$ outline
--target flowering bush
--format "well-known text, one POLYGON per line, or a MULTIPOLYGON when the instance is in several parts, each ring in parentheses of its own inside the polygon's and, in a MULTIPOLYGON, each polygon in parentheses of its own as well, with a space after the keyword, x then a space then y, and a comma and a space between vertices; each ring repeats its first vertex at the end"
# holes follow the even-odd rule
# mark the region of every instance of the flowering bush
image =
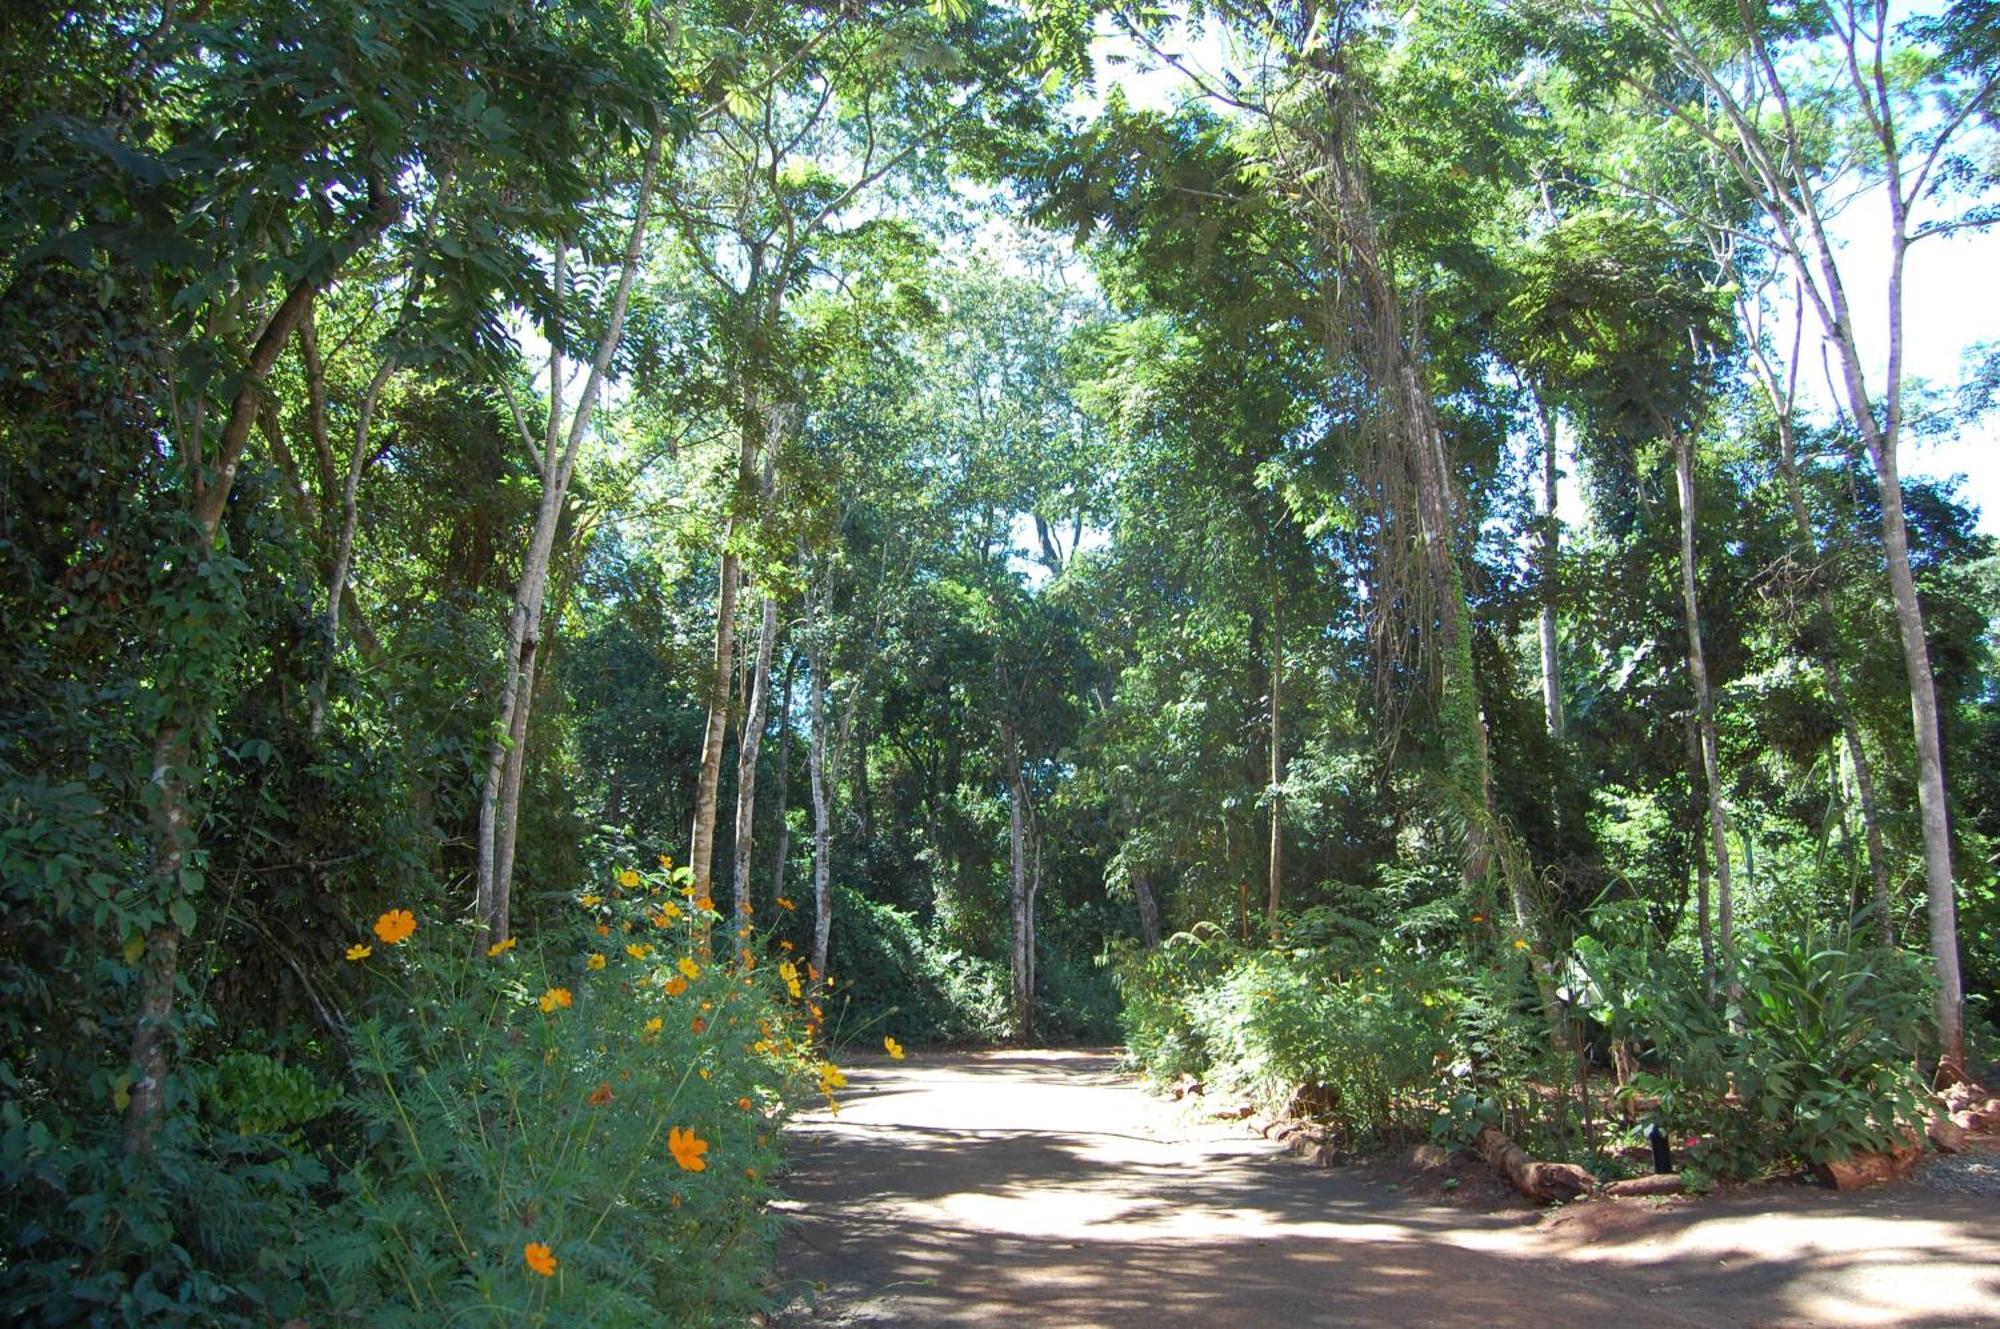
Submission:
POLYGON ((839 1073, 811 1056, 805 1007, 793 979, 757 963, 752 937, 732 933, 706 897, 696 899, 688 873, 664 868, 651 874, 622 870, 604 890, 579 897, 575 926, 526 941, 477 942, 469 932, 391 911, 373 932, 383 944, 359 958, 377 989, 370 1013, 353 1027, 355 1087, 346 1104, 360 1119, 364 1146, 339 1175, 340 1217, 307 1251, 330 1313, 381 1325, 461 1322, 689 1325, 739 1321, 753 1307, 773 1225, 765 1207, 787 1105, 839 1073))

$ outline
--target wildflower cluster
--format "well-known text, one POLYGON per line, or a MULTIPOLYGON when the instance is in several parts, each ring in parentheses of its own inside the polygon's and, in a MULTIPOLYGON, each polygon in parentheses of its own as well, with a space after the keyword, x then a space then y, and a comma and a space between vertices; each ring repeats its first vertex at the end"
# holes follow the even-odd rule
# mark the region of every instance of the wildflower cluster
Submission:
POLYGON ((748 1309, 771 1230, 766 1205, 783 1116, 802 1095, 845 1082, 815 1056, 803 971, 789 961, 768 969, 756 965, 756 939, 742 936, 735 961, 717 961, 712 946, 723 921, 690 872, 663 860, 658 871, 616 866, 594 888, 576 893, 566 919, 545 920, 525 938, 468 938, 463 929, 397 909, 375 921, 374 942, 399 949, 397 966, 364 965, 377 1009, 354 1026, 365 1083, 354 1104, 377 1143, 352 1165, 344 1182, 377 1239, 316 1242, 312 1250, 347 1317, 380 1322, 385 1315, 442 1323, 478 1310, 487 1318, 599 1323, 697 1323, 748 1309))

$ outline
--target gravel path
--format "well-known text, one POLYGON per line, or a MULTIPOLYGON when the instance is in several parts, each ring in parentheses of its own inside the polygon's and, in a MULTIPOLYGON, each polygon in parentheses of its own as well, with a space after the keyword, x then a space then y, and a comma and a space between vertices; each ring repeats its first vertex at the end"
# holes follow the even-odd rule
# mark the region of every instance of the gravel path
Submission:
MULTIPOLYGON (((1110 1053, 988 1052, 857 1063, 839 1116, 813 1112, 795 1123, 780 1271, 788 1326, 1201 1326, 1205 1329, 1336 1325, 1507 1326, 2000 1326, 2000 1251, 1993 1200, 1931 1183, 1848 1197, 1801 1187, 1745 1192, 1714 1201, 1593 1201, 1546 1220, 1532 1213, 1476 1213, 1407 1199, 1372 1170, 1311 1168, 1240 1128, 1190 1120, 1122 1078, 1110 1053)), ((1950 1170, 1978 1176, 1994 1162, 1987 1154, 1950 1170)))

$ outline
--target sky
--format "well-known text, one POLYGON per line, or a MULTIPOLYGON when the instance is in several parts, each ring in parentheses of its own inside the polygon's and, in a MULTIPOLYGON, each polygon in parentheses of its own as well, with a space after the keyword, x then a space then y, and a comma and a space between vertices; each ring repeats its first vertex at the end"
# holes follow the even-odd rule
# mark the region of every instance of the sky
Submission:
MULTIPOLYGON (((1981 342, 2000 341, 2000 233, 1992 231, 1926 239, 1910 249, 1906 262, 1904 301, 1905 374, 1948 392, 1960 381, 1966 351, 1981 342)), ((1857 335, 1878 382, 1887 339, 1886 196, 1879 191, 1855 200, 1835 222, 1843 280, 1853 306, 1857 335)), ((1951 437, 1919 440, 1906 435, 1899 454, 1902 472, 1909 478, 1963 477, 1960 496, 1980 511, 1980 529, 2000 538, 2000 411, 1974 426, 1951 437)), ((1102 33, 1096 46, 1098 78, 1074 109, 1091 114, 1115 84, 1135 107, 1166 110, 1196 91, 1180 72, 1160 64, 1120 35, 1102 33)), ((1805 375, 1802 396, 1806 410, 1826 419, 1831 400, 1818 367, 1821 362, 1818 332, 1810 323, 1803 361, 1816 371, 1805 375)), ((1224 45, 1208 35, 1172 48, 1205 77, 1230 63, 1224 45)))

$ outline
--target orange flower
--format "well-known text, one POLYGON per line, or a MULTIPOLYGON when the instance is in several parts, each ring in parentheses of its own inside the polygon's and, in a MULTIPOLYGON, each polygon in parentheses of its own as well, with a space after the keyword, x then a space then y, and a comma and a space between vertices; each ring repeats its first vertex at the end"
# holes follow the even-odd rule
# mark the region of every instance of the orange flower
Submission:
POLYGON ((501 941, 489 946, 487 952, 489 958, 495 958, 515 948, 517 944, 517 938, 509 937, 501 941))
POLYGON ((543 1277, 553 1277, 556 1272, 559 1262, 548 1245, 530 1241, 524 1246, 523 1253, 524 1262, 531 1271, 543 1277))
POLYGON ((418 924, 414 916, 409 910, 392 909, 379 916, 374 925, 373 931, 384 944, 393 945, 401 943, 413 934, 418 924))
POLYGON ((670 901, 661 903, 661 912, 652 921, 654 926, 664 928, 669 926, 673 921, 682 917, 682 910, 670 901))
POLYGON ((701 910, 712 912, 716 909, 712 897, 707 894, 702 894, 695 902, 696 907, 701 910))
POLYGON ((780 949, 786 952, 794 951, 794 944, 788 940, 780 940, 779 945, 780 949))
POLYGON ((610 932, 609 924, 600 923, 596 927, 596 933, 600 936, 608 936, 610 932))
POLYGON ((663 985, 665 992, 670 996, 678 996, 684 994, 688 989, 688 984, 685 978, 676 976, 667 980, 663 985))
POLYGON ((356 944, 349 947, 346 952, 346 958, 350 961, 359 961, 368 958, 372 953, 372 947, 365 944, 356 944))
POLYGON ((784 897, 778 897, 776 903, 783 909, 788 912, 796 910, 796 904, 791 900, 784 897))
POLYGON ((751 1099, 746 1096, 738 1098, 737 1103, 739 1109, 747 1111, 751 1109, 753 1105, 751 1099))
POLYGON ((539 999, 540 1008, 545 1013, 551 1013, 560 1008, 569 1008, 573 1003, 572 993, 565 987, 550 987, 539 999))
POLYGON ((700 1017, 695 1017, 691 1023, 691 1030, 694 1034, 699 1035, 706 1031, 706 1021, 700 1017))
POLYGON ((668 1147, 677 1165, 684 1170, 698 1172, 705 1170, 706 1164, 702 1156, 710 1147, 691 1129, 672 1127, 669 1132, 668 1147))
POLYGON ((610 1082, 601 1082, 598 1087, 589 1094, 586 1101, 589 1106, 599 1107, 611 1102, 614 1096, 610 1082))

